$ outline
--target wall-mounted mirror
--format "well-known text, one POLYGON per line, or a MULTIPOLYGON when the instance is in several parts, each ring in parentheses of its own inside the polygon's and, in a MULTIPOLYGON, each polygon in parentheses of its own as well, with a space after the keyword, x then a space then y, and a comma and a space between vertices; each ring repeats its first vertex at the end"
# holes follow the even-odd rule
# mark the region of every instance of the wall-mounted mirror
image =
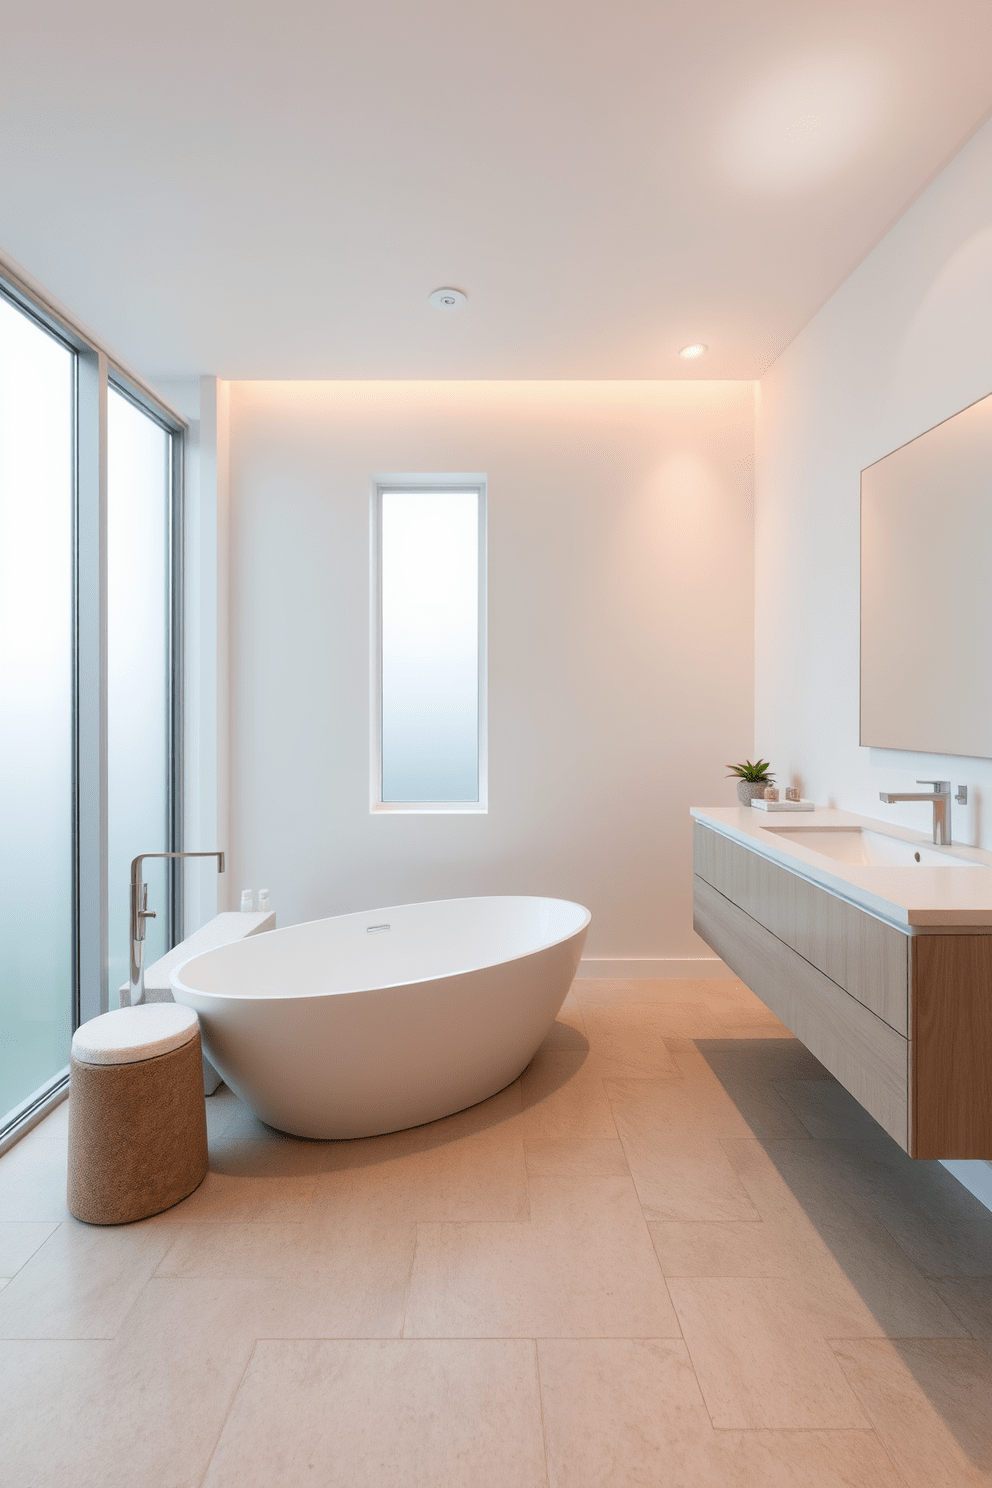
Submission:
POLYGON ((861 472, 861 745, 930 753, 992 758, 992 399, 989 395, 861 472))

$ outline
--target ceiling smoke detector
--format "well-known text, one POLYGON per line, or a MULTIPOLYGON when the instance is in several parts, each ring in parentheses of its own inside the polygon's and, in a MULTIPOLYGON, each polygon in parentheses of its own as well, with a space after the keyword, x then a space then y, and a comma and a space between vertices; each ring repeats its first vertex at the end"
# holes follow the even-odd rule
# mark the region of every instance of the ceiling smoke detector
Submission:
POLYGON ((467 296, 461 291, 454 288, 446 287, 437 289, 429 295, 429 302, 434 308, 447 312, 457 311, 463 308, 467 301, 467 296))
POLYGON ((680 357, 687 359, 695 359, 705 354, 708 349, 707 345, 700 343, 694 343, 683 347, 679 351, 680 357))

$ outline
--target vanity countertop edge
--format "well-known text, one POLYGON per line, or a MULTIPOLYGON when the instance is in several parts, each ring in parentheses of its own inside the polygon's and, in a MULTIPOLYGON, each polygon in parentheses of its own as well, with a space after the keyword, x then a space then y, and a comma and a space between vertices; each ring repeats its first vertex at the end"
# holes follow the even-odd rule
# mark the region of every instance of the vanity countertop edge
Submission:
POLYGON ((776 817, 774 826, 749 807, 690 807, 694 820, 908 933, 942 929, 992 929, 992 853, 964 845, 942 850, 977 864, 973 870, 961 871, 924 867, 866 867, 839 863, 776 835, 790 828, 850 829, 862 828, 932 849, 931 835, 835 808, 819 808, 790 822, 786 813, 776 817))

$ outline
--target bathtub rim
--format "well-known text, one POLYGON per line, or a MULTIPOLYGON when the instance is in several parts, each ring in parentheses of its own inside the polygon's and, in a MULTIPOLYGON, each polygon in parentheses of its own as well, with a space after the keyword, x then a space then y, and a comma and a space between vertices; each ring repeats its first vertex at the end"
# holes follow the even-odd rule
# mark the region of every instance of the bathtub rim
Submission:
POLYGON ((284 1002, 294 1000, 312 1000, 335 997, 351 997, 377 992, 397 991, 474 974, 499 966, 510 965, 572 940, 576 935, 588 930, 592 917, 591 911, 579 902, 546 895, 474 895, 438 900, 415 901, 347 912, 341 915, 329 915, 264 932, 266 940, 314 925, 361 916, 386 914, 394 910, 489 901, 525 901, 566 905, 582 912, 584 919, 566 933, 512 956, 424 976, 370 986, 365 985, 337 990, 315 990, 274 996, 270 993, 222 992, 189 986, 182 978, 182 974, 197 961, 250 944, 254 937, 204 951, 184 962, 171 973, 170 980, 174 997, 177 990, 193 996, 228 1002, 284 1002))

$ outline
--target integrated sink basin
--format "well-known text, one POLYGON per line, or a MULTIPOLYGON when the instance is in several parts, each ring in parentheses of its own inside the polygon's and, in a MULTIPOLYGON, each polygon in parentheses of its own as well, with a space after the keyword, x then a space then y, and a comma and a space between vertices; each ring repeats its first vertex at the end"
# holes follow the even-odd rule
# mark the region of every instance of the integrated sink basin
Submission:
POLYGON ((947 850, 911 842, 876 831, 858 827, 809 827, 788 829, 772 828, 777 839, 783 839, 835 861, 853 866, 950 868, 974 868, 982 865, 968 859, 957 857, 947 850))

